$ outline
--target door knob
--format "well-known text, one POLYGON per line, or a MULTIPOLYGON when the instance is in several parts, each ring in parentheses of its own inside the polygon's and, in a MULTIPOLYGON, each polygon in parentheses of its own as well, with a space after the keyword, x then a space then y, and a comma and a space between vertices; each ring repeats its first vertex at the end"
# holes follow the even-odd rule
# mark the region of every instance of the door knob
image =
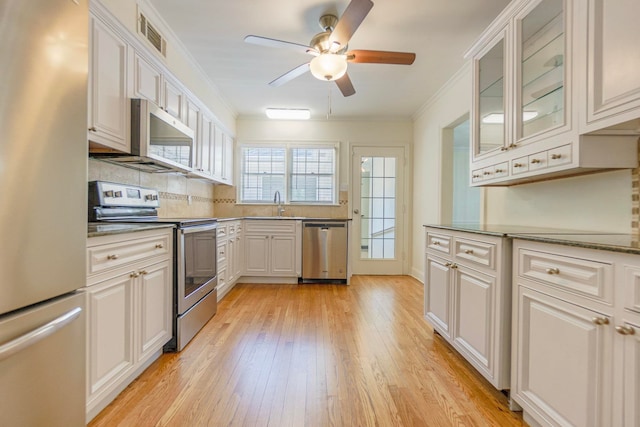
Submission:
POLYGON ((353 213, 354 211, 354 214, 359 214, 359 210, 358 209, 354 209, 353 213))

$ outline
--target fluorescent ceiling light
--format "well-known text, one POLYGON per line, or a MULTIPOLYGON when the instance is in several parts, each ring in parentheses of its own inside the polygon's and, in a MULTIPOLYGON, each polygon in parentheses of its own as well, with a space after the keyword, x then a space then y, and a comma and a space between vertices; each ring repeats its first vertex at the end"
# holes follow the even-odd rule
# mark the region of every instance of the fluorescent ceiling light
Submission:
POLYGON ((305 120, 310 118, 310 110, 306 109, 293 109, 271 108, 267 108, 266 113, 267 117, 271 119, 278 119, 301 120, 305 120))
MULTIPOLYGON (((491 113, 482 118, 482 122, 486 124, 500 124, 504 123, 504 113, 491 113)), ((523 121, 526 122, 531 120, 538 116, 538 111, 523 111, 523 121)))

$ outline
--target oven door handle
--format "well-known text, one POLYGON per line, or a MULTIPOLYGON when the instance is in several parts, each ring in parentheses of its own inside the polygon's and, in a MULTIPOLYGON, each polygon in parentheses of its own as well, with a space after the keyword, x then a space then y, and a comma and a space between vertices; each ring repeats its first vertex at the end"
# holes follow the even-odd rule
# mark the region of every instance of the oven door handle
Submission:
POLYGON ((209 231, 214 230, 217 228, 217 224, 210 224, 206 225, 194 226, 183 227, 179 228, 180 231, 182 235, 209 231))

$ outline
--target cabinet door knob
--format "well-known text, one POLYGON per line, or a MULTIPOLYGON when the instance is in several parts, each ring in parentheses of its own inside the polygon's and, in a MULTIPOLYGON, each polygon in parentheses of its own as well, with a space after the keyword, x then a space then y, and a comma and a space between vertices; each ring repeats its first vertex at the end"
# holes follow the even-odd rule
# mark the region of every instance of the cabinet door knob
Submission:
POLYGON ((609 324, 609 319, 606 317, 595 317, 593 318, 592 319, 592 323, 594 323, 596 325, 605 325, 609 324))
POLYGON ((546 271, 546 273, 551 275, 556 274, 560 274, 560 270, 557 268, 548 268, 546 271))
POLYGON ((141 276, 142 275, 145 275, 149 273, 145 270, 144 270, 140 271, 141 276))
POLYGON ((91 132, 97 132, 97 131, 96 127, 91 127, 87 129, 91 132))
POLYGON ((120 257, 116 254, 109 254, 111 255, 107 255, 107 259, 110 260, 115 260, 119 258, 120 257))
POLYGON ((623 325, 619 325, 621 326, 616 326, 615 329, 619 334, 624 335, 634 335, 635 333, 635 329, 629 326, 623 325))
POLYGON ((130 277, 132 278, 136 278, 139 277, 139 274, 135 272, 131 272, 133 273, 130 273, 130 277))
POLYGON ((455 263, 451 265, 452 270, 453 269, 457 269, 458 268, 457 263, 456 265, 455 263))
POLYGON ((449 262, 447 262, 446 264, 445 262, 445 267, 451 267, 453 264, 449 262))

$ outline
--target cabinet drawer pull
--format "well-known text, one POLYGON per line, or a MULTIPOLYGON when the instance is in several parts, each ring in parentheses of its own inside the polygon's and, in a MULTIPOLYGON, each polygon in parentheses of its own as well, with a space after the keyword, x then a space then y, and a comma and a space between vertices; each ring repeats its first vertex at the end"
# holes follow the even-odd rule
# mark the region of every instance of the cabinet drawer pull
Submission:
POLYGON ((451 267, 453 264, 449 262, 447 262, 446 264, 445 262, 445 267, 451 267))
POLYGON ((115 260, 119 258, 120 257, 116 254, 110 254, 112 255, 107 255, 107 260, 115 260))
POLYGON ((510 148, 508 147, 504 147, 504 146, 500 148, 500 151, 506 151, 510 148))
POLYGON ((536 164, 541 163, 541 160, 539 159, 532 159, 531 162, 532 164, 536 164))
POLYGON ((472 254, 475 252, 471 249, 467 249, 463 251, 465 252, 463 253, 468 254, 472 254))
POLYGON ((457 269, 458 267, 458 265, 454 263, 454 264, 451 265, 452 270, 453 269, 457 269))
POLYGON ((139 277, 139 274, 135 272, 131 272, 133 273, 130 273, 130 277, 132 278, 136 278, 139 277))
POLYGON ((560 274, 560 270, 557 268, 548 268, 546 271, 546 273, 551 275, 556 274, 560 274))
POLYGON ((551 157, 551 159, 558 160, 556 159, 561 159, 562 157, 562 155, 560 154, 552 154, 551 157))
POLYGON ((141 276, 142 275, 145 275, 149 273, 145 270, 144 270, 140 271, 141 276))
POLYGON ((160 243, 158 244, 156 244, 155 247, 156 249, 160 249, 164 248, 164 245, 160 243))
POLYGON ((97 131, 96 127, 91 127, 87 129, 91 132, 97 132, 97 131))
POLYGON ((484 175, 491 175, 492 173, 488 171, 483 172, 484 175))
POLYGON ((476 179, 481 177, 481 175, 474 174, 472 177, 472 178, 476 179))
POLYGON ((592 319, 592 323, 594 323, 596 325, 605 325, 609 324, 609 319, 606 317, 595 317, 593 318, 592 319))
POLYGON ((434 241, 431 243, 435 246, 439 246, 442 244, 438 241, 434 241))
POLYGON ((619 334, 624 335, 634 335, 635 333, 635 329, 629 326, 623 325, 619 326, 616 326, 615 329, 619 334))
POLYGON ((513 166, 515 168, 519 168, 524 167, 524 164, 520 163, 514 163, 513 166))
POLYGON ((495 173, 501 173, 506 172, 502 169, 497 169, 496 168, 495 173))

